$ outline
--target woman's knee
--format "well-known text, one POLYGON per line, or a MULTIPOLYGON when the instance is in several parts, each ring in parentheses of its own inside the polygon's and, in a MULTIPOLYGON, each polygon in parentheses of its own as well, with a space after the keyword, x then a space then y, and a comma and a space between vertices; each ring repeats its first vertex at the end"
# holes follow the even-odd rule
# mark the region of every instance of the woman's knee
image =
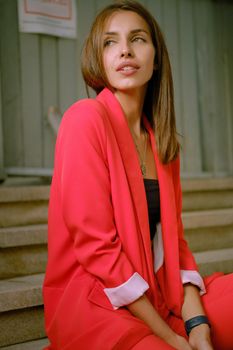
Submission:
POLYGON ((232 315, 233 303, 233 273, 228 275, 223 275, 213 279, 207 287, 207 294, 203 296, 203 301, 205 308, 207 314, 211 324, 211 329, 214 348, 224 350, 229 350, 233 349, 232 315))

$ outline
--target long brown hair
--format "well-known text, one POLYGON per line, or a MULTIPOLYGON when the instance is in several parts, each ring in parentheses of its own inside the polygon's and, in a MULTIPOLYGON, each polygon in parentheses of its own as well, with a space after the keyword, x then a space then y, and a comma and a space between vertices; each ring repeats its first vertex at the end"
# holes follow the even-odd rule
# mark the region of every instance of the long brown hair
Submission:
POLYGON ((155 70, 148 84, 143 109, 155 133, 157 148, 159 157, 162 163, 166 164, 176 158, 179 152, 180 146, 177 136, 176 128, 174 104, 174 99, 173 82, 169 57, 165 42, 161 31, 158 24, 152 15, 140 4, 136 1, 130 0, 119 0, 104 8, 97 16, 93 24, 89 35, 87 38, 82 51, 81 65, 83 77, 87 85, 95 90, 97 94, 105 87, 112 89, 107 79, 103 64, 103 33, 106 22, 113 13, 117 11, 131 11, 136 13, 144 19, 148 26, 155 49, 155 70))

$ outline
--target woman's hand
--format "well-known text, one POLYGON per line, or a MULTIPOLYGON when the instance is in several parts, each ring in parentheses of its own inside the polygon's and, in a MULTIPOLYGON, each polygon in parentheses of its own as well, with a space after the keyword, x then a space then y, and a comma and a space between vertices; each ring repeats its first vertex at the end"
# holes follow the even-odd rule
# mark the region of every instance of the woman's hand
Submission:
POLYGON ((192 329, 189 336, 189 345, 190 343, 192 349, 195 350, 214 350, 212 343, 211 344, 210 330, 209 326, 206 324, 202 324, 192 329))
POLYGON ((166 338, 166 342, 174 348, 178 350, 192 350, 192 348, 188 342, 185 338, 175 333, 174 333, 172 337, 167 339, 166 338))

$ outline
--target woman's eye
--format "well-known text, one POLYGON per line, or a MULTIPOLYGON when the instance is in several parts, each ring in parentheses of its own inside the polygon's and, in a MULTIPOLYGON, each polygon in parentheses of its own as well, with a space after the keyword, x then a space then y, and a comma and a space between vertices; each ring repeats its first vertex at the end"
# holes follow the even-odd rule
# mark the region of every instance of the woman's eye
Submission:
POLYGON ((137 42, 145 42, 146 40, 142 37, 134 37, 132 40, 132 41, 137 42))
POLYGON ((104 47, 113 45, 115 41, 111 39, 107 39, 109 40, 105 40, 104 43, 104 47))

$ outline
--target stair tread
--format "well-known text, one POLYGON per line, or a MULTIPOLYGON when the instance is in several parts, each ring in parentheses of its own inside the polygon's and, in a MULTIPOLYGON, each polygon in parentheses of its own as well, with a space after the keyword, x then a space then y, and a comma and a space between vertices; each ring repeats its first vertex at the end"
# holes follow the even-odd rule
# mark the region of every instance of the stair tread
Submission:
POLYGON ((49 344, 49 342, 47 338, 42 338, 44 339, 40 339, 27 342, 23 343, 16 344, 8 346, 1 347, 0 349, 3 350, 40 350, 44 347, 49 344))
POLYGON ((36 224, 34 225, 20 226, 12 227, 0 228, 0 248, 14 247, 21 246, 36 244, 46 244, 47 242, 47 224, 36 224))
POLYGON ((225 261, 232 260, 232 269, 233 267, 233 248, 224 248, 226 249, 211 250, 200 252, 193 253, 198 264, 209 263, 219 261, 225 261))
POLYGON ((14 310, 23 308, 36 306, 43 305, 42 294, 42 287, 44 276, 43 272, 42 274, 38 274, 25 276, 2 280, 0 282, 0 312, 14 310))
MULTIPOLYGON (((47 244, 47 224, 36 224, 34 225, 20 226, 12 227, 0 228, 0 248, 23 246, 24 245, 47 244)), ((188 229, 202 227, 211 227, 231 225, 233 224, 233 208, 227 208, 225 209, 203 210, 199 211, 185 212, 182 213, 182 217, 185 229, 188 229)))
MULTIPOLYGON (((50 185, 33 185, 31 186, 21 186, 17 187, 13 186, 6 187, 2 186, 0 188, 0 202, 4 203, 9 202, 27 201, 42 200, 49 200, 49 195, 50 185)), ((224 190, 233 189, 233 177, 229 177, 225 178, 221 178, 215 179, 217 178, 199 179, 182 179, 182 192, 189 192, 204 191, 202 192, 211 191, 219 191, 224 190)))
POLYGON ((49 198, 49 192, 50 186, 46 185, 42 186, 31 186, 9 187, 0 187, 0 203, 15 202, 35 201, 44 200, 48 200, 49 198))
POLYGON ((215 227, 216 225, 221 226, 232 225, 233 223, 233 208, 226 208, 224 209, 204 210, 200 211, 184 212, 182 214, 182 218, 184 226, 187 229, 201 227, 215 227))
POLYGON ((185 179, 181 180, 182 186, 182 191, 185 192, 189 192, 204 191, 202 192, 211 191, 219 191, 224 190, 233 189, 233 177, 228 177, 224 178, 216 178, 196 179, 185 179))

